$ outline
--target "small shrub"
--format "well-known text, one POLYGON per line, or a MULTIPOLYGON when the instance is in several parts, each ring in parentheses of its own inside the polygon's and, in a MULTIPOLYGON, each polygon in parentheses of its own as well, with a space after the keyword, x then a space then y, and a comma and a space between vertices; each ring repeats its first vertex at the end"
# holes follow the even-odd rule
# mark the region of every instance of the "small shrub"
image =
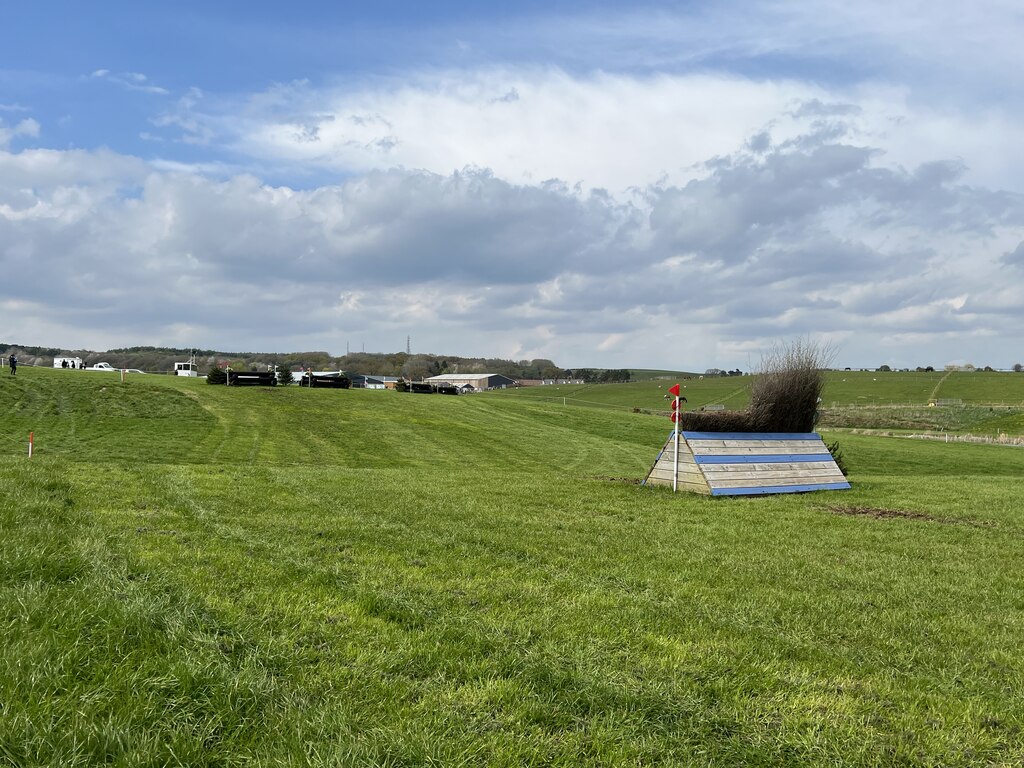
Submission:
POLYGON ((215 384, 224 385, 227 380, 227 372, 215 365, 210 368, 206 378, 208 384, 215 384))
POLYGON ((817 419, 820 396, 824 386, 824 372, 834 354, 828 346, 821 346, 809 340, 799 340, 773 348, 764 358, 760 372, 752 381, 750 407, 743 412, 686 413, 681 416, 681 425, 684 429, 698 431, 771 432, 812 432, 817 419))

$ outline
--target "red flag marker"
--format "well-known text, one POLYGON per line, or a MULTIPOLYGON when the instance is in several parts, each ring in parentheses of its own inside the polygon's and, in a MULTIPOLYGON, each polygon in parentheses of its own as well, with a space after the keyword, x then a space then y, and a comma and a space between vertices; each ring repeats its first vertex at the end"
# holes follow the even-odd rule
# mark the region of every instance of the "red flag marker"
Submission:
POLYGON ((669 388, 668 392, 672 395, 678 397, 680 394, 680 386, 678 383, 669 388))

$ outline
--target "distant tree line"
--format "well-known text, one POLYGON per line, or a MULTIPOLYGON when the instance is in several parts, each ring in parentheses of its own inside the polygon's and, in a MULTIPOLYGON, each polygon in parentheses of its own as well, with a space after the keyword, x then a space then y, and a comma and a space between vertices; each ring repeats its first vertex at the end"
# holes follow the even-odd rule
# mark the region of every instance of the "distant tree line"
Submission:
MULTIPOLYGON (((63 348, 0 344, 0 348, 13 352, 27 365, 51 365, 55 356, 74 356, 82 358, 88 366, 104 360, 115 367, 136 368, 149 372, 172 372, 175 362, 187 361, 194 353, 199 371, 206 371, 213 367, 229 367, 233 370, 303 369, 324 370, 342 370, 347 372, 405 377, 413 381, 444 373, 461 374, 494 373, 517 379, 546 379, 567 378, 569 373, 548 359, 514 360, 427 354, 357 352, 337 357, 324 351, 273 353, 222 351, 208 349, 141 346, 117 348, 104 351, 78 350, 63 348)), ((600 380, 620 380, 614 378, 600 380)))
POLYGON ((565 378, 579 379, 586 383, 619 383, 631 381, 631 371, 628 369, 597 369, 581 368, 567 371, 565 378))

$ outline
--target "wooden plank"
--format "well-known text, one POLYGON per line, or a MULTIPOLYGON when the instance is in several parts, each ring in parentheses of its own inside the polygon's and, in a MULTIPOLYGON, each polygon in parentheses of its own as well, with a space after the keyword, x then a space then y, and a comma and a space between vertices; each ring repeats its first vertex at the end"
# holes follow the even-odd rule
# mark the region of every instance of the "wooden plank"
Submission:
POLYGON ((833 463, 832 455, 826 452, 805 454, 792 453, 788 454, 768 454, 695 456, 695 463, 702 465, 710 465, 750 464, 752 465, 790 463, 818 463, 822 462, 833 463))
MULTIPOLYGON (((699 473, 701 468, 692 460, 686 461, 680 455, 679 466, 681 472, 685 468, 692 472, 699 473)), ((670 455, 667 459, 664 457, 655 464, 655 468, 663 468, 669 471, 673 469, 675 463, 670 455)))
POLYGON ((742 479, 758 479, 768 482, 776 478, 812 478, 840 476, 842 474, 838 469, 828 468, 824 468, 813 471, 805 472, 788 470, 768 471, 739 471, 708 473, 702 475, 710 482, 720 481, 725 482, 742 479))
MULTIPOLYGON (((700 468, 696 465, 680 463, 679 470, 680 475, 685 474, 701 477, 704 476, 700 468)), ((660 463, 651 469, 652 472, 666 473, 671 474, 675 469, 670 461, 669 463, 660 463)))
POLYGON ((715 489, 711 492, 713 496, 754 495, 765 495, 769 494, 843 490, 850 488, 850 484, 845 481, 841 483, 836 483, 805 485, 796 485, 772 487, 758 487, 723 489, 715 489))
POLYGON ((792 473, 805 473, 817 471, 838 469, 837 465, 833 462, 818 461, 820 462, 785 462, 775 463, 771 462, 755 463, 703 464, 695 466, 706 475, 729 473, 784 471, 792 473))
POLYGON ((761 483, 765 485, 783 485, 789 482, 829 482, 843 479, 843 472, 821 472, 813 474, 800 475, 781 472, 772 472, 750 473, 739 472, 732 474, 715 475, 711 477, 705 476, 709 485, 727 485, 731 483, 751 482, 756 484, 761 483))
POLYGON ((813 447, 824 450, 825 446, 822 440, 756 440, 744 441, 722 440, 693 440, 686 443, 696 452, 711 448, 735 448, 744 450, 755 448, 767 449, 767 452, 777 451, 785 452, 789 446, 806 447, 813 447))
MULTIPOLYGON (((699 473, 680 472, 678 478, 680 482, 687 482, 701 484, 706 484, 705 476, 699 473)), ((670 468, 663 470, 654 470, 648 476, 648 481, 655 479, 671 482, 672 478, 672 470, 670 468)))
POLYGON ((726 465, 704 466, 699 467, 705 477, 713 477, 731 475, 763 475, 767 476, 773 473, 781 473, 789 475, 808 475, 820 472, 827 472, 838 471, 837 466, 820 463, 816 466, 810 467, 803 465, 798 466, 786 465, 726 465))
POLYGON ((734 432, 700 432, 683 430, 682 435, 687 441, 704 439, 717 440, 764 440, 768 439, 785 440, 820 440, 821 436, 816 433, 756 433, 734 432))
POLYGON ((755 487, 782 487, 790 485, 807 484, 825 484, 847 482, 844 477, 837 475, 817 477, 798 477, 765 479, 761 478, 718 480, 711 480, 705 484, 709 489, 755 487))
MULTIPOLYGON (((775 451, 770 451, 763 447, 753 446, 749 447, 710 447, 694 449, 694 455, 699 456, 757 455, 769 455, 775 451)), ((822 444, 811 446, 791 446, 779 447, 777 454, 819 454, 828 452, 822 444)))
MULTIPOLYGON (((711 495, 711 488, 705 483, 692 483, 680 481, 677 482, 677 488, 685 491, 701 493, 707 495, 711 495)), ((652 478, 647 481, 646 485, 663 486, 672 487, 672 479, 666 479, 652 478)))
POLYGON ((805 464, 799 465, 773 465, 769 464, 761 465, 703 465, 699 468, 705 476, 713 476, 751 474, 757 474, 766 475, 773 472, 797 475, 802 474, 811 474, 826 471, 838 471, 838 467, 834 463, 830 464, 818 462, 811 466, 805 464))
POLYGON ((769 480, 760 477, 743 479, 738 478, 714 479, 708 478, 708 484, 713 490, 717 488, 731 488, 784 486, 798 484, 820 484, 845 481, 840 472, 838 475, 834 475, 815 477, 808 477, 794 476, 773 478, 769 480))

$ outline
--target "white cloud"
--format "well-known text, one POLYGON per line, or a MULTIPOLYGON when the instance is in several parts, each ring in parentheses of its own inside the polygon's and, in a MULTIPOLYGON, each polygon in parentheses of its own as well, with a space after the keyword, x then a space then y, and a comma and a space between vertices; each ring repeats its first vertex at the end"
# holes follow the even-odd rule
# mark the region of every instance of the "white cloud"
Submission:
POLYGON ((168 95, 169 91, 162 87, 152 84, 146 75, 136 72, 114 73, 107 69, 96 69, 89 76, 95 79, 105 80, 116 84, 127 90, 158 95, 168 95))
POLYGON ((1024 236, 1024 197, 965 185, 958 167, 878 168, 876 152, 814 132, 750 151, 744 143, 698 167, 683 186, 663 182, 628 195, 590 194, 559 184, 517 184, 480 169, 443 174, 396 170, 367 172, 340 185, 301 190, 271 186, 248 174, 216 179, 107 152, 0 151, 0 269, 26 306, 9 330, 31 341, 44 307, 53 343, 77 346, 92 338, 118 338, 117 344, 178 342, 184 326, 203 346, 269 349, 339 348, 356 339, 389 350, 411 332, 423 350, 547 357, 568 365, 745 365, 748 351, 784 336, 812 334, 841 339, 852 364, 864 364, 913 337, 903 354, 936 354, 960 344, 992 360, 1016 338, 1022 313, 1016 251, 1024 236))
POLYGON ((959 163, 969 184, 1024 192, 1024 157, 1003 150, 1017 139, 1020 117, 1000 105, 966 108, 920 103, 909 88, 872 80, 832 89, 794 79, 754 79, 722 74, 661 74, 646 76, 600 73, 578 76, 553 68, 439 72, 343 87, 316 88, 305 82, 277 85, 240 103, 192 94, 153 122, 160 127, 181 129, 179 141, 207 146, 225 146, 256 168, 290 169, 293 174, 357 174, 399 167, 445 174, 466 166, 482 167, 515 184, 538 184, 551 178, 582 189, 605 188, 615 193, 656 183, 681 184, 700 176, 709 157, 726 156, 746 144, 755 154, 813 134, 872 147, 877 166, 914 168, 936 160, 959 163))
POLYGON ((9 127, 0 118, 0 149, 4 149, 8 147, 13 139, 20 136, 34 137, 38 137, 40 132, 40 126, 38 122, 31 118, 26 118, 9 127))

